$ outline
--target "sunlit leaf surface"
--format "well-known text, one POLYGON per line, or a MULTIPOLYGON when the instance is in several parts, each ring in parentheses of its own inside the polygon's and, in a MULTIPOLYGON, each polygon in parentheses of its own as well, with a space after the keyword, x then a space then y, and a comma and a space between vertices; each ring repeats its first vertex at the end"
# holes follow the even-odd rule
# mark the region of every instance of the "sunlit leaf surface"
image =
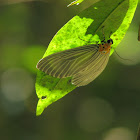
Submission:
MULTIPOLYGON (((43 57, 47 56, 56 52, 89 44, 94 44, 98 41, 100 42, 103 38, 102 28, 104 25, 104 29, 106 40, 109 39, 110 33, 112 33, 111 38, 113 39, 114 43, 112 47, 111 54, 112 54, 114 50, 121 41, 123 38, 130 24, 137 6, 138 0, 117 0, 113 1, 109 0, 103 0, 93 4, 93 5, 74 17, 59 30, 50 43, 47 50, 44 55, 43 57), (82 40, 87 40, 85 41, 82 40)), ((76 88, 75 86, 71 84, 70 79, 72 78, 68 78, 60 79, 52 77, 40 71, 38 71, 36 81, 36 92, 39 99, 36 114, 40 115, 47 106, 61 98, 71 91, 76 88)))
POLYGON ((85 0, 76 0, 72 2, 66 7, 68 7, 76 4, 77 5, 78 5, 85 0))

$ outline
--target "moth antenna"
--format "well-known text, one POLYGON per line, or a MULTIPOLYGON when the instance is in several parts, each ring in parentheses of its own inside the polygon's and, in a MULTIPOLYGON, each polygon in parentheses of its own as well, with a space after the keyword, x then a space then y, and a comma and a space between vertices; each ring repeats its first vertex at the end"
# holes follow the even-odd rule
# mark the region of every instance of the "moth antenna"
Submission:
POLYGON ((118 55, 117 56, 123 60, 134 62, 133 60, 123 58, 117 53, 115 49, 114 48, 114 52, 118 55))

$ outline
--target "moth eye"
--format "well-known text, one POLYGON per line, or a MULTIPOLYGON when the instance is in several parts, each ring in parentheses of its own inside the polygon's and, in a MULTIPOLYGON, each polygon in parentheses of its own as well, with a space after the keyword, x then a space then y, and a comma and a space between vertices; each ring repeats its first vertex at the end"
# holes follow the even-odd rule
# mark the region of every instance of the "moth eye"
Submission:
POLYGON ((107 43, 110 43, 110 40, 108 40, 107 43))

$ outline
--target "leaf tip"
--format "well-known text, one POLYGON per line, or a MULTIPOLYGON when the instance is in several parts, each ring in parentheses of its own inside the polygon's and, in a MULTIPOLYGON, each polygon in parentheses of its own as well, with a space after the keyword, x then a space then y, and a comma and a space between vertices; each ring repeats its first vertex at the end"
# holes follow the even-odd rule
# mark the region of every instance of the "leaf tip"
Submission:
POLYGON ((39 99, 36 110, 36 116, 39 116, 43 113, 44 109, 49 105, 47 104, 46 106, 46 102, 43 101, 45 100, 39 99))
POLYGON ((36 116, 39 116, 43 113, 44 109, 45 108, 43 108, 39 105, 37 105, 36 112, 36 116))

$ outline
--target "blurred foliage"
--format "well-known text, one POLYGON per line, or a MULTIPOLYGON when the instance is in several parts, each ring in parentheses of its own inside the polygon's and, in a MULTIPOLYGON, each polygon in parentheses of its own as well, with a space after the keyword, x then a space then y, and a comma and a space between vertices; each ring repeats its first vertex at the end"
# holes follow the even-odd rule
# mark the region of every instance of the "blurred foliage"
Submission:
POLYGON ((140 126, 139 124, 137 135, 137 140, 140 140, 140 126))
POLYGON ((0 120, 0 128, 1 132, 0 139, 11 140, 15 140, 19 139, 23 140, 27 139, 34 140, 40 139, 59 140, 72 139, 89 140, 93 139, 100 140, 134 140, 137 134, 137 129, 140 119, 140 88, 139 84, 140 74, 139 75, 140 67, 140 43, 138 40, 138 29, 140 21, 139 15, 140 13, 140 5, 137 9, 131 25, 125 37, 116 49, 117 53, 122 57, 136 60, 134 64, 121 59, 114 53, 111 57, 108 65, 104 72, 97 79, 87 86, 78 88, 73 91, 62 99, 56 102, 51 106, 47 108, 43 114, 39 117, 35 117, 35 112, 37 100, 34 87, 36 74, 35 73, 36 62, 41 58, 49 43, 52 38, 59 29, 76 14, 91 5, 93 1, 87 0, 78 6, 73 6, 68 8, 65 6, 73 0, 48 0, 48 3, 36 2, 21 3, 2 6, 0 8, 0 113, 1 111, 0 120))

